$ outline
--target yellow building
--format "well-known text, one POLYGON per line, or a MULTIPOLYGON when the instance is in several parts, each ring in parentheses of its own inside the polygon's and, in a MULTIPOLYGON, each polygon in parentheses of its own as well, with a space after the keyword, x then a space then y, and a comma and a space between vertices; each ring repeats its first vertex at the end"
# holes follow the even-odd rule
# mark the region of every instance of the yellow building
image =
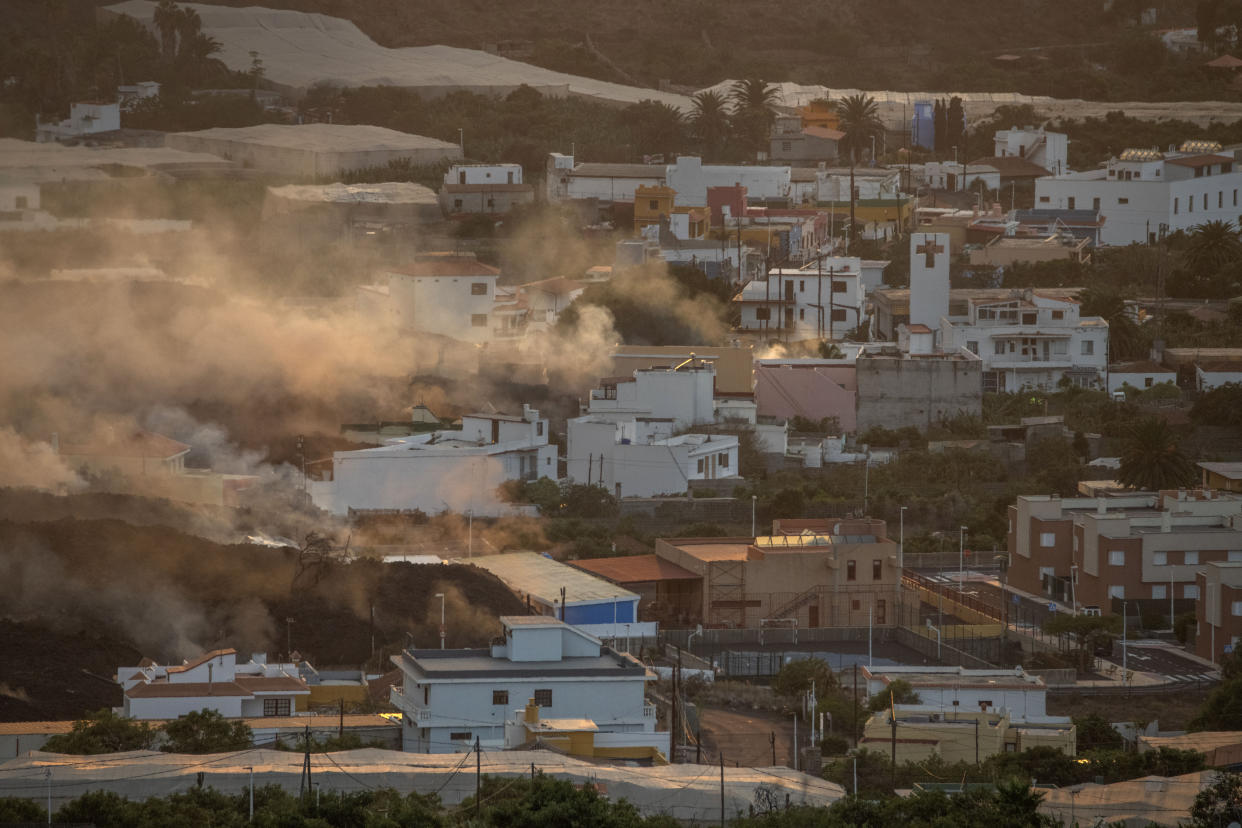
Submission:
MULTIPOLYGON (((965 710, 960 712, 945 713, 898 707, 896 711, 896 759, 898 763, 923 761, 933 756, 939 756, 946 762, 981 762, 994 755, 1005 752, 1018 752, 1037 747, 1053 747, 1070 756, 1076 755, 1076 727, 1071 723, 1046 723, 1012 722, 1008 713, 995 713, 965 710)), ((894 739, 891 710, 885 710, 872 716, 866 724, 860 746, 891 756, 894 739)))
POLYGON ((1242 492, 1242 463, 1234 462, 1199 462, 1198 466, 1202 474, 1201 484, 1204 489, 1213 489, 1221 491, 1242 492))
POLYGON ((588 718, 541 718, 538 705, 532 698, 515 719, 506 722, 505 749, 532 748, 540 745, 574 757, 614 760, 631 760, 648 761, 656 765, 669 764, 657 745, 669 743, 668 732, 601 733, 595 722, 588 718))
POLYGON ((836 111, 827 100, 820 99, 811 101, 804 106, 796 108, 796 114, 801 117, 803 127, 815 127, 835 130, 839 129, 839 117, 836 111))
MULTIPOLYGON (((905 232, 911 220, 914 199, 905 195, 887 198, 857 199, 854 205, 855 221, 868 226, 869 231, 880 233, 886 230, 890 237, 895 237, 905 232)), ((834 214, 838 219, 848 223, 851 205, 849 201, 822 201, 817 204, 818 209, 834 214)))
POLYGON ((667 221, 672 231, 680 238, 687 239, 704 238, 709 226, 709 212, 704 208, 675 205, 676 191, 670 187, 662 186, 640 186, 636 188, 634 199, 634 231, 637 235, 645 228, 651 226, 660 226, 662 221, 667 221))

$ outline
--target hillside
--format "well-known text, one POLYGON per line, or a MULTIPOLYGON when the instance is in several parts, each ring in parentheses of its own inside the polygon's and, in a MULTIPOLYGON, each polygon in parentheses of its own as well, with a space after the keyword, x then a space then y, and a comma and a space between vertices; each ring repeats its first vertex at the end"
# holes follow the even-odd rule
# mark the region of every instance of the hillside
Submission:
MULTIPOLYGON (((853 0, 738 3, 708 3, 703 0, 628 3, 522 0, 499 4, 476 0, 270 0, 265 6, 346 17, 382 45, 389 47, 440 44, 479 49, 498 42, 522 43, 521 59, 559 71, 655 87, 661 80, 697 88, 728 78, 757 75, 771 79, 869 89, 997 91, 1110 100, 1145 99, 1144 88, 1157 97, 1190 97, 1185 84, 1167 90, 1156 74, 1108 64, 1133 34, 1131 7, 1157 7, 1160 27, 1193 26, 1193 3, 1181 0, 1163 2, 1074 4, 1051 0, 998 4, 984 0, 853 0), (1001 67, 992 59, 1004 53, 1017 53, 1021 59, 1001 67)), ((251 6, 251 0, 221 0, 220 5, 251 6)))
POLYGON ((492 575, 472 567, 380 563, 374 560, 338 561, 299 556, 295 550, 218 544, 160 526, 134 526, 115 520, 60 520, 41 523, 0 522, 0 694, 0 720, 71 716, 107 704, 119 704, 119 692, 99 676, 110 677, 119 665, 142 655, 175 662, 209 648, 231 646, 243 652, 285 653, 288 644, 317 666, 369 664, 383 670, 390 655, 409 643, 433 647, 438 639, 439 603, 434 594, 447 594, 449 646, 484 646, 499 631, 498 615, 526 612, 522 603, 492 575))

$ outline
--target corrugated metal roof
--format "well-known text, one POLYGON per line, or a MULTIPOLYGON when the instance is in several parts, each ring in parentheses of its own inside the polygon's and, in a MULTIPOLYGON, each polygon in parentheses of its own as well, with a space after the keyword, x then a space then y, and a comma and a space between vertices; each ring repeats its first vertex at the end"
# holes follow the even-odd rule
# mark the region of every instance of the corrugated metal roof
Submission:
POLYGON ((572 565, 618 584, 631 583, 643 583, 670 580, 694 580, 702 577, 654 554, 647 554, 574 561, 572 565))
POLYGON ((586 572, 533 552, 520 552, 454 560, 458 563, 473 565, 485 569, 495 575, 513 590, 537 598, 548 605, 560 600, 560 589, 565 588, 567 605, 620 600, 638 600, 636 594, 586 572))

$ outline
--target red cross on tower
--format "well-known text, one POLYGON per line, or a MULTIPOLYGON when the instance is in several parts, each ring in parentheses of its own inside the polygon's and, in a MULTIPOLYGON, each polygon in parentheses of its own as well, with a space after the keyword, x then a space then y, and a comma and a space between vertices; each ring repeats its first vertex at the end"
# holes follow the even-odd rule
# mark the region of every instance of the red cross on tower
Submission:
POLYGON ((934 267, 936 254, 944 252, 944 245, 937 244, 934 236, 925 236, 923 244, 916 247, 916 253, 925 255, 925 267, 930 268, 934 267))

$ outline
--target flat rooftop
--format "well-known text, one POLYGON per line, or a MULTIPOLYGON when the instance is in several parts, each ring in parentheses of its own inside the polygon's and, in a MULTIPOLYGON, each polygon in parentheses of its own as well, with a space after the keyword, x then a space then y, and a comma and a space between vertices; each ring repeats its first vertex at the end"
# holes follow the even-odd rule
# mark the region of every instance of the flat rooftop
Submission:
POLYGON ((674 580, 700 580, 701 576, 653 554, 580 560, 574 561, 571 565, 616 583, 645 583, 674 580))
POLYGON ((1045 689, 1045 684, 1041 678, 1026 673, 1000 669, 992 670, 955 667, 936 668, 895 666, 876 669, 862 667, 865 678, 881 680, 886 684, 896 680, 903 680, 915 687, 960 687, 1030 689, 1045 689))
POLYGON ((431 149, 458 150, 458 144, 372 125, 354 125, 311 123, 302 125, 262 124, 247 127, 229 128, 222 127, 173 134, 183 136, 265 146, 292 150, 321 152, 332 151, 415 150, 431 149))
POLYGON ((506 678, 546 677, 550 675, 639 677, 648 675, 646 668, 631 657, 604 649, 599 656, 572 656, 553 661, 511 661, 505 658, 494 658, 489 649, 453 650, 428 649, 424 650, 405 650, 401 655, 392 657, 393 664, 409 667, 428 678, 446 679, 459 678, 484 678, 502 675, 506 678))
POLYGON ((386 182, 367 184, 344 184, 339 182, 325 185, 291 185, 268 188, 268 193, 275 197, 301 202, 351 204, 418 204, 438 206, 438 198, 432 190, 424 186, 409 182, 386 182))
POLYGON ((582 570, 533 552, 518 552, 465 559, 457 559, 455 563, 474 565, 489 571, 515 591, 529 595, 549 605, 560 600, 560 591, 564 587, 567 606, 614 601, 633 601, 638 599, 638 595, 582 570))

